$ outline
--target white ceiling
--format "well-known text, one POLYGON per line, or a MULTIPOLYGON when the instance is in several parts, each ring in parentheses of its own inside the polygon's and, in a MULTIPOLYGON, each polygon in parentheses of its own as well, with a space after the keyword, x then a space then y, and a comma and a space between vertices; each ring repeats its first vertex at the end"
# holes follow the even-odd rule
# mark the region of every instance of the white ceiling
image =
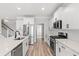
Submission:
POLYGON ((14 18, 14 19, 19 16, 25 16, 29 15, 34 16, 50 16, 60 4, 58 3, 0 3, 0 18, 4 18, 9 17, 10 18, 14 18), (42 12, 41 8, 45 8, 44 12, 43 10, 42 12), (18 7, 22 9, 21 10, 17 10, 18 7))

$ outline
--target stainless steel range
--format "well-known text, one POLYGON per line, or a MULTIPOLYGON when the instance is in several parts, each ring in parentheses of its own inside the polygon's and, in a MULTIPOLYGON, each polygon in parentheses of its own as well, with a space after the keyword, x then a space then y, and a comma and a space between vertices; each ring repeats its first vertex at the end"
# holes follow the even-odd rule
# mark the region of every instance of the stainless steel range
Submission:
POLYGON ((53 51, 51 51, 54 56, 56 56, 56 39, 67 39, 68 38, 68 34, 66 33, 59 32, 58 35, 59 36, 50 36, 50 46, 52 50, 53 51))
POLYGON ((55 56, 56 46, 56 40, 51 37, 50 38, 50 46, 52 50, 51 49, 51 53, 55 56))

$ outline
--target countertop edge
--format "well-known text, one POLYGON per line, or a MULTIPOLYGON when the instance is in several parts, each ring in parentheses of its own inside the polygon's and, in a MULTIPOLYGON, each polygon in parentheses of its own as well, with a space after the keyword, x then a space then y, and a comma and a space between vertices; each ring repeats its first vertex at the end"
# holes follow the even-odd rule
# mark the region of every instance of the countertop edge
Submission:
MULTIPOLYGON (((62 39, 56 39, 56 41, 60 42, 61 44, 64 44, 67 47, 76 53, 79 54, 79 51, 76 51, 76 49, 73 49, 73 48, 64 43, 58 40, 62 40, 62 39)), ((65 39, 65 40, 68 40, 68 39, 65 39)), ((69 40, 69 41, 72 41, 72 40, 69 40)), ((64 40, 64 39, 63 39, 64 40)), ((75 43, 76 43, 76 42, 75 43)), ((79 43, 78 44, 79 44, 79 43)))
MULTIPOLYGON (((27 39, 28 38, 27 35, 24 39, 20 40, 15 40, 19 42, 13 47, 7 51, 7 52, 0 56, 5 56, 9 53, 17 46, 27 39)), ((12 40, 14 40, 13 38, 12 40)))

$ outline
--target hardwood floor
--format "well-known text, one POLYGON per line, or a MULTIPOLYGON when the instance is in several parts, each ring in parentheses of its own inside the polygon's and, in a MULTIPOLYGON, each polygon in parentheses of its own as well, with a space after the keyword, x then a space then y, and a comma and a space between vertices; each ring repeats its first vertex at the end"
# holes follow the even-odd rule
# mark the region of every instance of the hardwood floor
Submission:
POLYGON ((27 53, 27 56, 52 56, 51 51, 50 53, 50 49, 46 42, 42 41, 43 40, 38 40, 36 44, 35 42, 32 46, 31 44, 27 53))

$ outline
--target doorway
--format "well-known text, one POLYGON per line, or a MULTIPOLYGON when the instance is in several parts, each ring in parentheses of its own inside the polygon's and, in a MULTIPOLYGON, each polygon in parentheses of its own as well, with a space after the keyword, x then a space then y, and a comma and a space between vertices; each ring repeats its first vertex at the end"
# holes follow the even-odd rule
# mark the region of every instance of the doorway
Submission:
POLYGON ((38 24, 36 30, 37 28, 36 33, 36 41, 40 40, 44 41, 44 24, 38 24))
POLYGON ((35 25, 31 24, 29 26, 29 38, 30 36, 29 44, 33 44, 34 42, 34 26, 35 25))

